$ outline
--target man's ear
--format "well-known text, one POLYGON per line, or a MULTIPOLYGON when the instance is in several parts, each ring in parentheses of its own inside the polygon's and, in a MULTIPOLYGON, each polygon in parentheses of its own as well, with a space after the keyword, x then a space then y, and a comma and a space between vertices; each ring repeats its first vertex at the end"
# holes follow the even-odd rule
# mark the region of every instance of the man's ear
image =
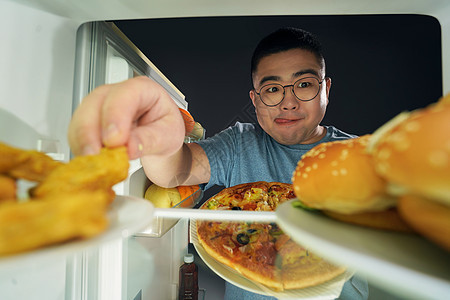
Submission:
POLYGON ((256 106, 255 104, 256 96, 257 96, 254 90, 255 89, 253 89, 249 91, 249 95, 251 99, 253 106, 257 107, 256 106))
POLYGON ((325 78, 326 82, 326 91, 327 99, 329 99, 329 95, 331 87, 332 82, 330 77, 327 77, 325 78))

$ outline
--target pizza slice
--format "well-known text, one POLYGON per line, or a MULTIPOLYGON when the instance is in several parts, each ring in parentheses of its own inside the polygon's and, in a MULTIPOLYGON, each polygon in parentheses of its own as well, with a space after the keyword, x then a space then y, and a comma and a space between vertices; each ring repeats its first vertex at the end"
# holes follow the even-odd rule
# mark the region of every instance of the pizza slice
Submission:
POLYGON ((280 259, 281 279, 282 280, 284 289, 298 289, 317 285, 332 279, 346 271, 345 267, 333 265, 320 257, 289 239, 280 247, 278 251, 280 259))
MULTIPOLYGON (((247 278, 263 284, 277 291, 281 291, 285 289, 296 289, 316 285, 332 279, 345 271, 344 267, 335 266, 315 255, 293 241, 274 223, 230 222, 197 221, 197 238, 207 253, 220 262, 232 268, 247 278)), ((240 185, 225 189, 205 202, 200 208, 205 209, 246 210, 261 211, 273 211, 280 204, 295 197, 292 189, 292 185, 274 182, 254 182, 240 185)))

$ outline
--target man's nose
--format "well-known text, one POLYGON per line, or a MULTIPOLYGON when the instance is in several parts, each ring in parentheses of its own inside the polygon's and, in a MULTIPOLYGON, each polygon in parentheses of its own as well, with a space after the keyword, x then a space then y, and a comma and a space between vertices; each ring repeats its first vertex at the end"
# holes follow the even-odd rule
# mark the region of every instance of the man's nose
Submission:
POLYGON ((293 110, 298 108, 299 104, 299 102, 295 95, 291 86, 287 87, 285 87, 285 94, 284 99, 281 104, 281 108, 284 110, 293 110))

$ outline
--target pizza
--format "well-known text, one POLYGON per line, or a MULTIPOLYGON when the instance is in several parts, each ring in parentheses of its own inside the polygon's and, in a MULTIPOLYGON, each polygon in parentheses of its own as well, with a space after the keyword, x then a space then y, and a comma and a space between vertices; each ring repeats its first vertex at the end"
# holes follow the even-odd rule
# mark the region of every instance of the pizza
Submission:
MULTIPOLYGON (((196 221, 198 242, 209 255, 221 263, 227 265, 247 278, 262 284, 276 291, 281 291, 291 289, 298 289, 317 285, 332 279, 345 272, 345 267, 333 265, 290 239, 275 223, 236 222, 196 221)), ((291 184, 261 181, 242 184, 225 189, 209 199, 200 207, 202 209, 231 210, 274 211, 278 205, 291 199, 295 198, 291 184)))

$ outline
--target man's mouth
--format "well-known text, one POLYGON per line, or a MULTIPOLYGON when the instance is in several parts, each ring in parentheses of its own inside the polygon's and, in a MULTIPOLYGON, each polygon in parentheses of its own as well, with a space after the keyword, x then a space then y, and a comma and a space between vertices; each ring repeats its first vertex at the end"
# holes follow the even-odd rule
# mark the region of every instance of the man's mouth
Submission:
POLYGON ((275 123, 279 125, 286 126, 291 125, 299 121, 301 119, 290 119, 280 118, 276 118, 274 121, 275 123))

